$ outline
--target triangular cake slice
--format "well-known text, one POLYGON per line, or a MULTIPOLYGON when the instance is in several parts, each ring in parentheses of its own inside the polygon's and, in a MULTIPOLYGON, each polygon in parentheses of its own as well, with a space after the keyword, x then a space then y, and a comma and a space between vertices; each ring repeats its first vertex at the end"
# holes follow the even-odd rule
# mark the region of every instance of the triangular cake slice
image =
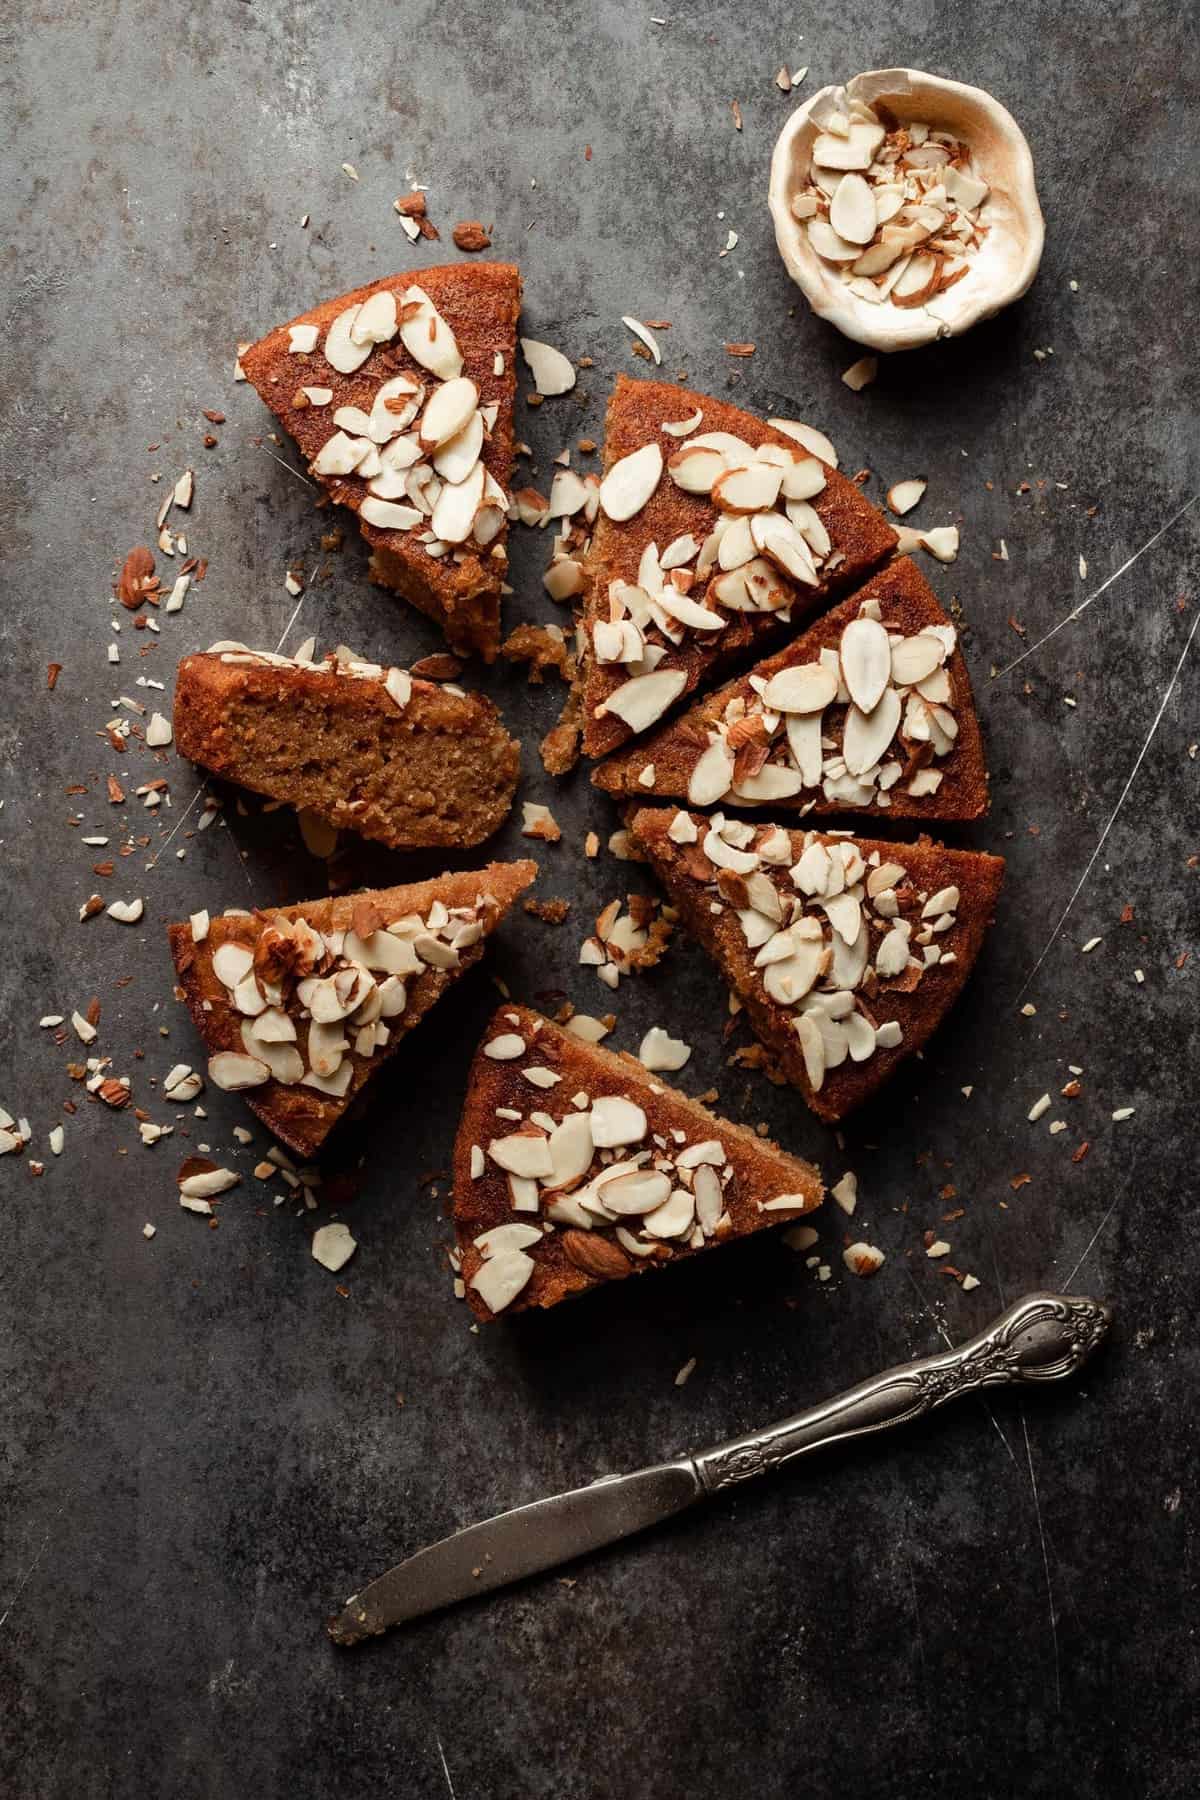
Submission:
POLYGON ((273 331, 239 355, 243 372, 298 444, 311 470, 337 502, 356 513, 372 552, 371 575, 438 622, 455 650, 494 660, 500 641, 500 598, 507 567, 505 543, 513 461, 514 354, 522 285, 516 266, 498 263, 462 263, 391 276, 325 302, 273 331))
POLYGON ((232 911, 209 920, 207 913, 167 929, 182 994, 209 1055, 206 1077, 217 1088, 242 1091, 247 1103, 274 1135, 302 1156, 312 1157, 376 1072, 452 983, 482 958, 487 938, 518 896, 536 878, 537 864, 527 861, 438 876, 423 882, 250 912, 232 911))
POLYGON ((593 771, 593 784, 614 795, 672 798, 698 806, 761 807, 808 813, 879 812, 894 818, 965 820, 980 817, 989 808, 988 779, 970 681, 955 629, 912 560, 903 557, 891 563, 778 653, 696 703, 686 713, 609 758, 593 771))
POLYGON ((180 753, 221 777, 394 848, 477 845, 500 828, 511 807, 519 772, 520 750, 489 699, 411 676, 407 671, 334 655, 317 664, 224 642, 181 662, 174 692, 174 741, 180 753))
POLYGON ((1004 860, 981 852, 948 849, 924 839, 912 845, 765 825, 656 807, 636 812, 630 828, 690 930, 713 958, 725 980, 745 1006, 753 1030, 818 1116, 837 1122, 879 1088, 904 1059, 923 1047, 964 986, 982 944, 1001 885, 1004 860))
POLYGON ((898 535, 856 486, 789 432, 719 400, 674 385, 619 376, 608 406, 599 514, 588 554, 583 673, 584 749, 591 756, 603 756, 656 723, 684 696, 780 638, 804 616, 860 583, 895 550, 898 535))
POLYGON ((529 1008, 507 1005, 496 1012, 476 1053, 455 1145, 453 1213, 457 1243, 452 1258, 474 1312, 482 1319, 541 1307, 635 1273, 665 1266, 812 1210, 823 1197, 819 1172, 744 1126, 730 1123, 670 1087, 629 1055, 612 1053, 565 1032, 529 1008))

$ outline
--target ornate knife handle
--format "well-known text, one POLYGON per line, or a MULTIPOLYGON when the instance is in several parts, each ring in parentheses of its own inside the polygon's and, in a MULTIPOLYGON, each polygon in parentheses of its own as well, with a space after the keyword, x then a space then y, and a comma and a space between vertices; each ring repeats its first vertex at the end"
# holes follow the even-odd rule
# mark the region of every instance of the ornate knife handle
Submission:
POLYGON ((895 1367, 762 1432, 730 1440, 693 1458, 703 1489, 710 1494, 781 1466, 804 1454, 916 1420, 940 1405, 988 1385, 1037 1383, 1062 1378, 1078 1371, 1105 1337, 1112 1320, 1111 1308, 1095 1299, 1040 1292, 1022 1297, 979 1334, 957 1348, 895 1367))

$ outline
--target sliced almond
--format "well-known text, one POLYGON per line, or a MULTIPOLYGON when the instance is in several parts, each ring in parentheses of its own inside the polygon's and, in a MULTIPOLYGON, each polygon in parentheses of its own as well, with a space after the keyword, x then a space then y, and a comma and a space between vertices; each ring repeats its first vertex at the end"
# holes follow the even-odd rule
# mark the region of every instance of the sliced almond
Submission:
POLYGON ((727 622, 719 613, 714 612, 687 596, 676 592, 672 587, 666 587, 657 599, 657 604, 670 618, 691 629, 710 631, 723 629, 727 622))
POLYGON ((650 1071, 676 1072, 685 1066, 691 1055, 691 1048, 684 1040, 672 1038, 662 1027, 654 1026, 644 1036, 638 1051, 638 1060, 650 1071))
POLYGON ((661 353, 656 339, 649 329, 638 320, 627 315, 622 317, 622 322, 624 326, 635 334, 649 351, 656 366, 661 366, 661 353))
POLYGON ((533 376, 537 394, 547 397, 553 397, 571 390, 576 383, 576 371, 569 359, 561 352, 549 344, 524 337, 520 340, 522 353, 533 376))
POLYGON ((410 530, 423 522, 424 515, 415 508, 380 498, 370 493, 363 499, 359 511, 362 519, 380 529, 410 530))
POLYGON ((553 1175, 553 1163, 547 1138, 540 1135, 517 1133, 492 1141, 488 1146, 488 1154, 497 1165, 509 1173, 529 1179, 543 1179, 553 1175))
POLYGON ((922 534, 921 539, 922 546, 939 561, 946 563, 952 562, 957 556, 960 543, 960 536, 958 528, 953 526, 935 528, 922 534))
POLYGON ((919 632, 914 636, 902 639, 891 646, 891 665, 892 679, 900 685, 911 686, 928 678, 941 664, 945 650, 937 639, 919 632))
POLYGON ((337 315, 328 329, 323 349, 325 358, 338 373, 349 374, 355 372, 369 356, 373 347, 373 342, 358 343, 352 338, 352 327, 360 309, 359 305, 355 304, 337 315))
POLYGON ((776 514, 753 514, 750 527, 752 539, 757 549, 791 578, 812 587, 820 584, 810 549, 801 533, 791 521, 776 514))
POLYGON ((835 700, 838 690, 838 678, 835 672, 821 662, 794 665, 778 672, 767 683, 762 692, 763 703, 775 712, 805 714, 818 713, 835 700))
POLYGON ((508 1249, 484 1261, 471 1279, 470 1284, 493 1314, 501 1312, 518 1296, 532 1276, 535 1265, 533 1260, 525 1251, 508 1249))
POLYGON ((413 359, 445 382, 461 376, 463 359, 453 332, 423 289, 415 285, 407 289, 402 298, 400 332, 401 340, 413 359))
POLYGON ((891 290, 891 299, 896 306, 913 307, 924 304, 936 287, 938 271, 938 259, 931 255, 922 254, 913 256, 907 268, 891 290))
POLYGON ((604 1183, 601 1196, 605 1207, 611 1212, 624 1216, 649 1213, 662 1206, 670 1197, 672 1186, 670 1176, 650 1168, 635 1171, 604 1183))
POLYGON ((672 422, 664 422, 661 426, 661 430, 669 435, 680 438, 687 437, 698 428, 702 421, 703 414, 701 409, 697 409, 690 418, 672 422))
POLYGON ((687 798, 692 805, 703 807, 716 803, 728 792, 733 778, 734 756, 723 738, 716 738, 700 756, 692 770, 688 785, 687 798))
POLYGON ((862 246, 870 242, 877 230, 877 217, 874 191, 861 174, 852 172, 846 174, 840 183, 830 205, 829 222, 840 238, 854 245, 862 246))
POLYGON ((813 1015, 805 1012, 796 1021, 797 1034, 808 1080, 814 1091, 819 1091, 823 1084, 825 1072, 825 1053, 822 1035, 813 1015))
POLYGON ((901 705, 899 695, 889 686, 871 712, 864 712, 856 705, 851 706, 846 717, 843 733, 843 755, 847 770, 853 775, 861 775, 881 761, 892 742, 900 723, 901 705))
POLYGON ((688 444, 671 456, 666 466, 673 482, 684 491, 708 495, 712 490, 715 482, 726 473, 727 467, 724 457, 718 449, 706 445, 688 444))
POLYGON ((208 1063, 209 1078, 215 1086, 225 1091, 236 1091, 261 1085, 270 1079, 270 1070, 267 1064, 258 1057, 232 1051, 220 1051, 211 1056, 208 1063))
POLYGON ((875 708, 888 684, 892 669, 892 649, 887 633, 878 621, 868 617, 858 617, 846 626, 840 639, 839 654, 843 679, 853 701, 863 714, 869 714, 875 708))
POLYGON ((838 455, 831 441, 823 432, 803 422, 773 417, 766 422, 770 428, 798 442, 814 456, 834 468, 839 466, 838 455))
POLYGON ((926 490, 927 482, 920 478, 910 478, 894 484, 888 489, 886 497, 889 508, 898 516, 904 516, 918 504, 926 490))
POLYGON ((568 1115, 549 1136, 549 1150, 552 1166, 550 1179, 556 1189, 563 1189, 582 1178, 590 1166, 595 1153, 590 1119, 586 1111, 568 1115))
POLYGON ((368 435, 378 444, 384 444, 407 429, 418 412, 424 392, 422 386, 408 375, 402 374, 383 382, 376 392, 371 409, 368 435))
POLYGON ((783 470, 763 462, 756 462, 748 466, 726 470, 712 483, 711 498, 722 511, 740 514, 753 514, 773 507, 779 495, 783 470))
POLYGON ((666 712, 683 691, 688 680, 684 670, 657 670, 648 674, 634 677, 624 682, 609 695, 598 710, 618 716, 636 733, 644 731, 666 712))
POLYGON ((481 413, 476 409, 461 430, 447 440, 437 449, 432 458, 434 469, 446 483, 458 484, 466 480, 479 461, 484 441, 484 423, 481 413))
POLYGON ((310 465, 316 474, 338 476, 353 473, 372 446, 363 438, 350 436, 339 430, 324 443, 310 465))
POLYGON ((395 294, 388 288, 373 293, 358 309, 349 327, 349 335, 352 344, 370 349, 374 344, 390 342, 397 330, 397 308, 395 294))
POLYGON ((594 1099, 590 1112, 592 1139, 597 1148, 617 1147, 642 1142, 649 1128, 645 1112, 639 1105, 622 1096, 610 1095, 594 1099))
POLYGON ((809 241, 815 251, 823 260, 840 264, 850 264, 855 262, 861 254, 861 245, 844 240, 828 221, 819 217, 815 217, 808 222, 807 233, 809 241))
POLYGON ((876 380, 878 372, 878 358, 874 356, 867 356, 857 360, 844 371, 841 378, 844 384, 854 392, 859 392, 876 380))
POLYGON ((480 462, 462 483, 444 483, 434 507, 430 525, 436 537, 448 543, 463 543, 470 537, 477 512, 484 499, 485 475, 483 466, 480 462))
POLYGON ((770 803, 794 796, 800 792, 804 784, 799 772, 780 764, 768 763, 754 775, 745 777, 735 784, 733 791, 739 799, 758 804, 770 803))
POLYGON ((607 517, 617 522, 628 520, 642 509, 655 491, 663 471, 662 451, 657 444, 651 442, 614 463, 602 480, 600 488, 600 504, 607 517))
POLYGON ((810 500, 821 493, 827 485, 826 470, 816 457, 807 456, 791 463, 783 472, 780 493, 785 500, 810 500))
POLYGON ((812 148, 813 162, 821 168, 847 170, 865 170, 869 167, 886 134, 884 126, 877 121, 855 118, 849 121, 847 132, 844 136, 825 130, 815 137, 812 148))
POLYGON ((475 383, 464 375, 446 382, 435 390, 425 407, 421 417, 418 433, 421 449, 432 452, 462 431, 475 414, 479 399, 479 391, 475 383))
POLYGON ((807 714, 789 714, 786 719, 786 732, 789 749, 805 787, 818 787, 821 781, 823 756, 822 741, 822 721, 820 711, 807 714))

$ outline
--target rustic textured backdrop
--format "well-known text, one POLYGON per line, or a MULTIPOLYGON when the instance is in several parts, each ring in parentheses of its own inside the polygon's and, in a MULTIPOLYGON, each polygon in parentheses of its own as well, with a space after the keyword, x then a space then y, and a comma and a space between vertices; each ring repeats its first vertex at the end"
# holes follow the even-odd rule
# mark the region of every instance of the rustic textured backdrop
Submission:
MULTIPOLYGON (((1195 1349, 1196 789, 1200 646, 1167 692, 1196 616, 1200 506, 1169 523, 1197 491, 1194 228, 1200 198, 1195 17, 1163 0, 1106 6, 681 6, 460 4, 11 3, 3 10, 3 707, 0 1103, 34 1123, 31 1152, 0 1164, 0 1787, 20 1800, 402 1794, 412 1800, 810 1793, 1183 1795, 1196 1714, 1195 1349), (670 319, 665 362, 701 388, 824 425, 850 468, 930 478, 920 523, 961 522, 962 555, 930 578, 961 605, 993 770, 994 814, 970 839, 1010 858, 993 937, 958 1013, 910 1075, 836 1140, 790 1095, 726 1066, 724 998, 705 959, 686 945, 615 997, 621 1048, 662 1022, 696 1045, 683 1082, 839 1173, 859 1172, 861 1230, 889 1253, 873 1283, 842 1273, 843 1216, 822 1219, 829 1285, 773 1238, 538 1319, 472 1336, 443 1269, 444 1202, 420 1177, 446 1165, 469 1050, 496 994, 486 973, 456 992, 397 1060, 351 1158, 363 1160, 345 1299, 307 1251, 315 1216, 272 1207, 234 1136, 237 1099, 209 1092, 207 1122, 145 1150, 130 1116, 85 1103, 41 1017, 102 1000, 99 1046, 154 1118, 171 1119, 151 1082, 199 1049, 172 996, 162 924, 193 909, 319 893, 325 878, 283 815, 246 814, 191 837, 195 774, 167 755, 171 810, 143 814, 131 790, 157 770, 145 749, 115 756, 102 727, 140 672, 167 685, 179 654, 227 635, 274 647, 292 612, 284 569, 316 571, 293 631, 402 662, 437 647, 426 622, 368 586, 360 543, 325 558, 309 489, 270 449, 260 402, 230 380, 234 345, 341 288, 438 259, 459 217, 494 222, 495 253, 522 262, 528 331, 594 362, 573 395, 519 415, 542 470, 565 441, 599 430, 608 382, 633 362, 620 314, 670 319), (838 378, 856 352, 811 318, 776 260, 764 196, 770 147, 792 104, 772 80, 784 60, 815 84, 900 61, 986 85, 1014 110, 1032 140, 1049 231, 1043 271, 1028 301, 966 342, 897 360, 857 397, 838 378), (1115 1299, 1116 1341, 1081 1385, 968 1405, 891 1444, 826 1461, 575 1569, 349 1654, 326 1644, 322 1614, 395 1557, 496 1507, 751 1427, 979 1323, 1027 1286, 1073 1284, 1115 1299), (120 668, 106 664, 113 563, 149 535, 165 478, 197 468, 188 539, 212 569, 153 644, 124 625, 120 668), (246 1174, 212 1230, 177 1207, 174 1166, 201 1138, 246 1174), (390 204, 415 176, 444 241, 410 247, 390 204), (937 1225, 982 1285, 966 1294, 923 1256, 922 1231, 937 1225), (76 917, 91 890, 147 903, 139 927, 76 917), (104 881, 84 833, 150 837, 104 881), (1110 831, 1088 868, 1165 699, 1161 720, 1110 831), (1087 613, 1036 650, 1036 641, 1089 595, 1087 613), (1074 1062, 1083 1093, 1057 1100, 1074 1062)), ((545 852, 542 892, 572 898, 566 927, 514 919, 490 964, 522 998, 558 992, 597 1012, 610 998, 575 956, 601 903, 645 882, 633 866, 581 856, 583 831, 616 823, 582 773, 555 787, 533 751, 560 698, 507 671, 484 680, 527 743, 524 795, 552 802, 565 839, 545 852)), ((545 537, 518 533, 510 619, 544 618, 545 537)), ((363 877, 433 867, 378 855, 354 864, 363 877)))

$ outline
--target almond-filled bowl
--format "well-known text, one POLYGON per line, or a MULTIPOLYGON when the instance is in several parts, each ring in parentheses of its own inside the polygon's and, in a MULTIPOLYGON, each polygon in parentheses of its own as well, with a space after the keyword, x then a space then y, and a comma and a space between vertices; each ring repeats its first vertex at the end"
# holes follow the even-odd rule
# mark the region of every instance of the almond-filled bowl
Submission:
POLYGON ((1035 277, 1043 250, 1044 228, 1029 145, 1016 121, 1000 103, 980 89, 907 68, 866 72, 815 94, 793 114, 775 143, 768 194, 778 247, 786 267, 816 312, 857 342, 888 353, 959 334, 1024 295, 1035 277))

